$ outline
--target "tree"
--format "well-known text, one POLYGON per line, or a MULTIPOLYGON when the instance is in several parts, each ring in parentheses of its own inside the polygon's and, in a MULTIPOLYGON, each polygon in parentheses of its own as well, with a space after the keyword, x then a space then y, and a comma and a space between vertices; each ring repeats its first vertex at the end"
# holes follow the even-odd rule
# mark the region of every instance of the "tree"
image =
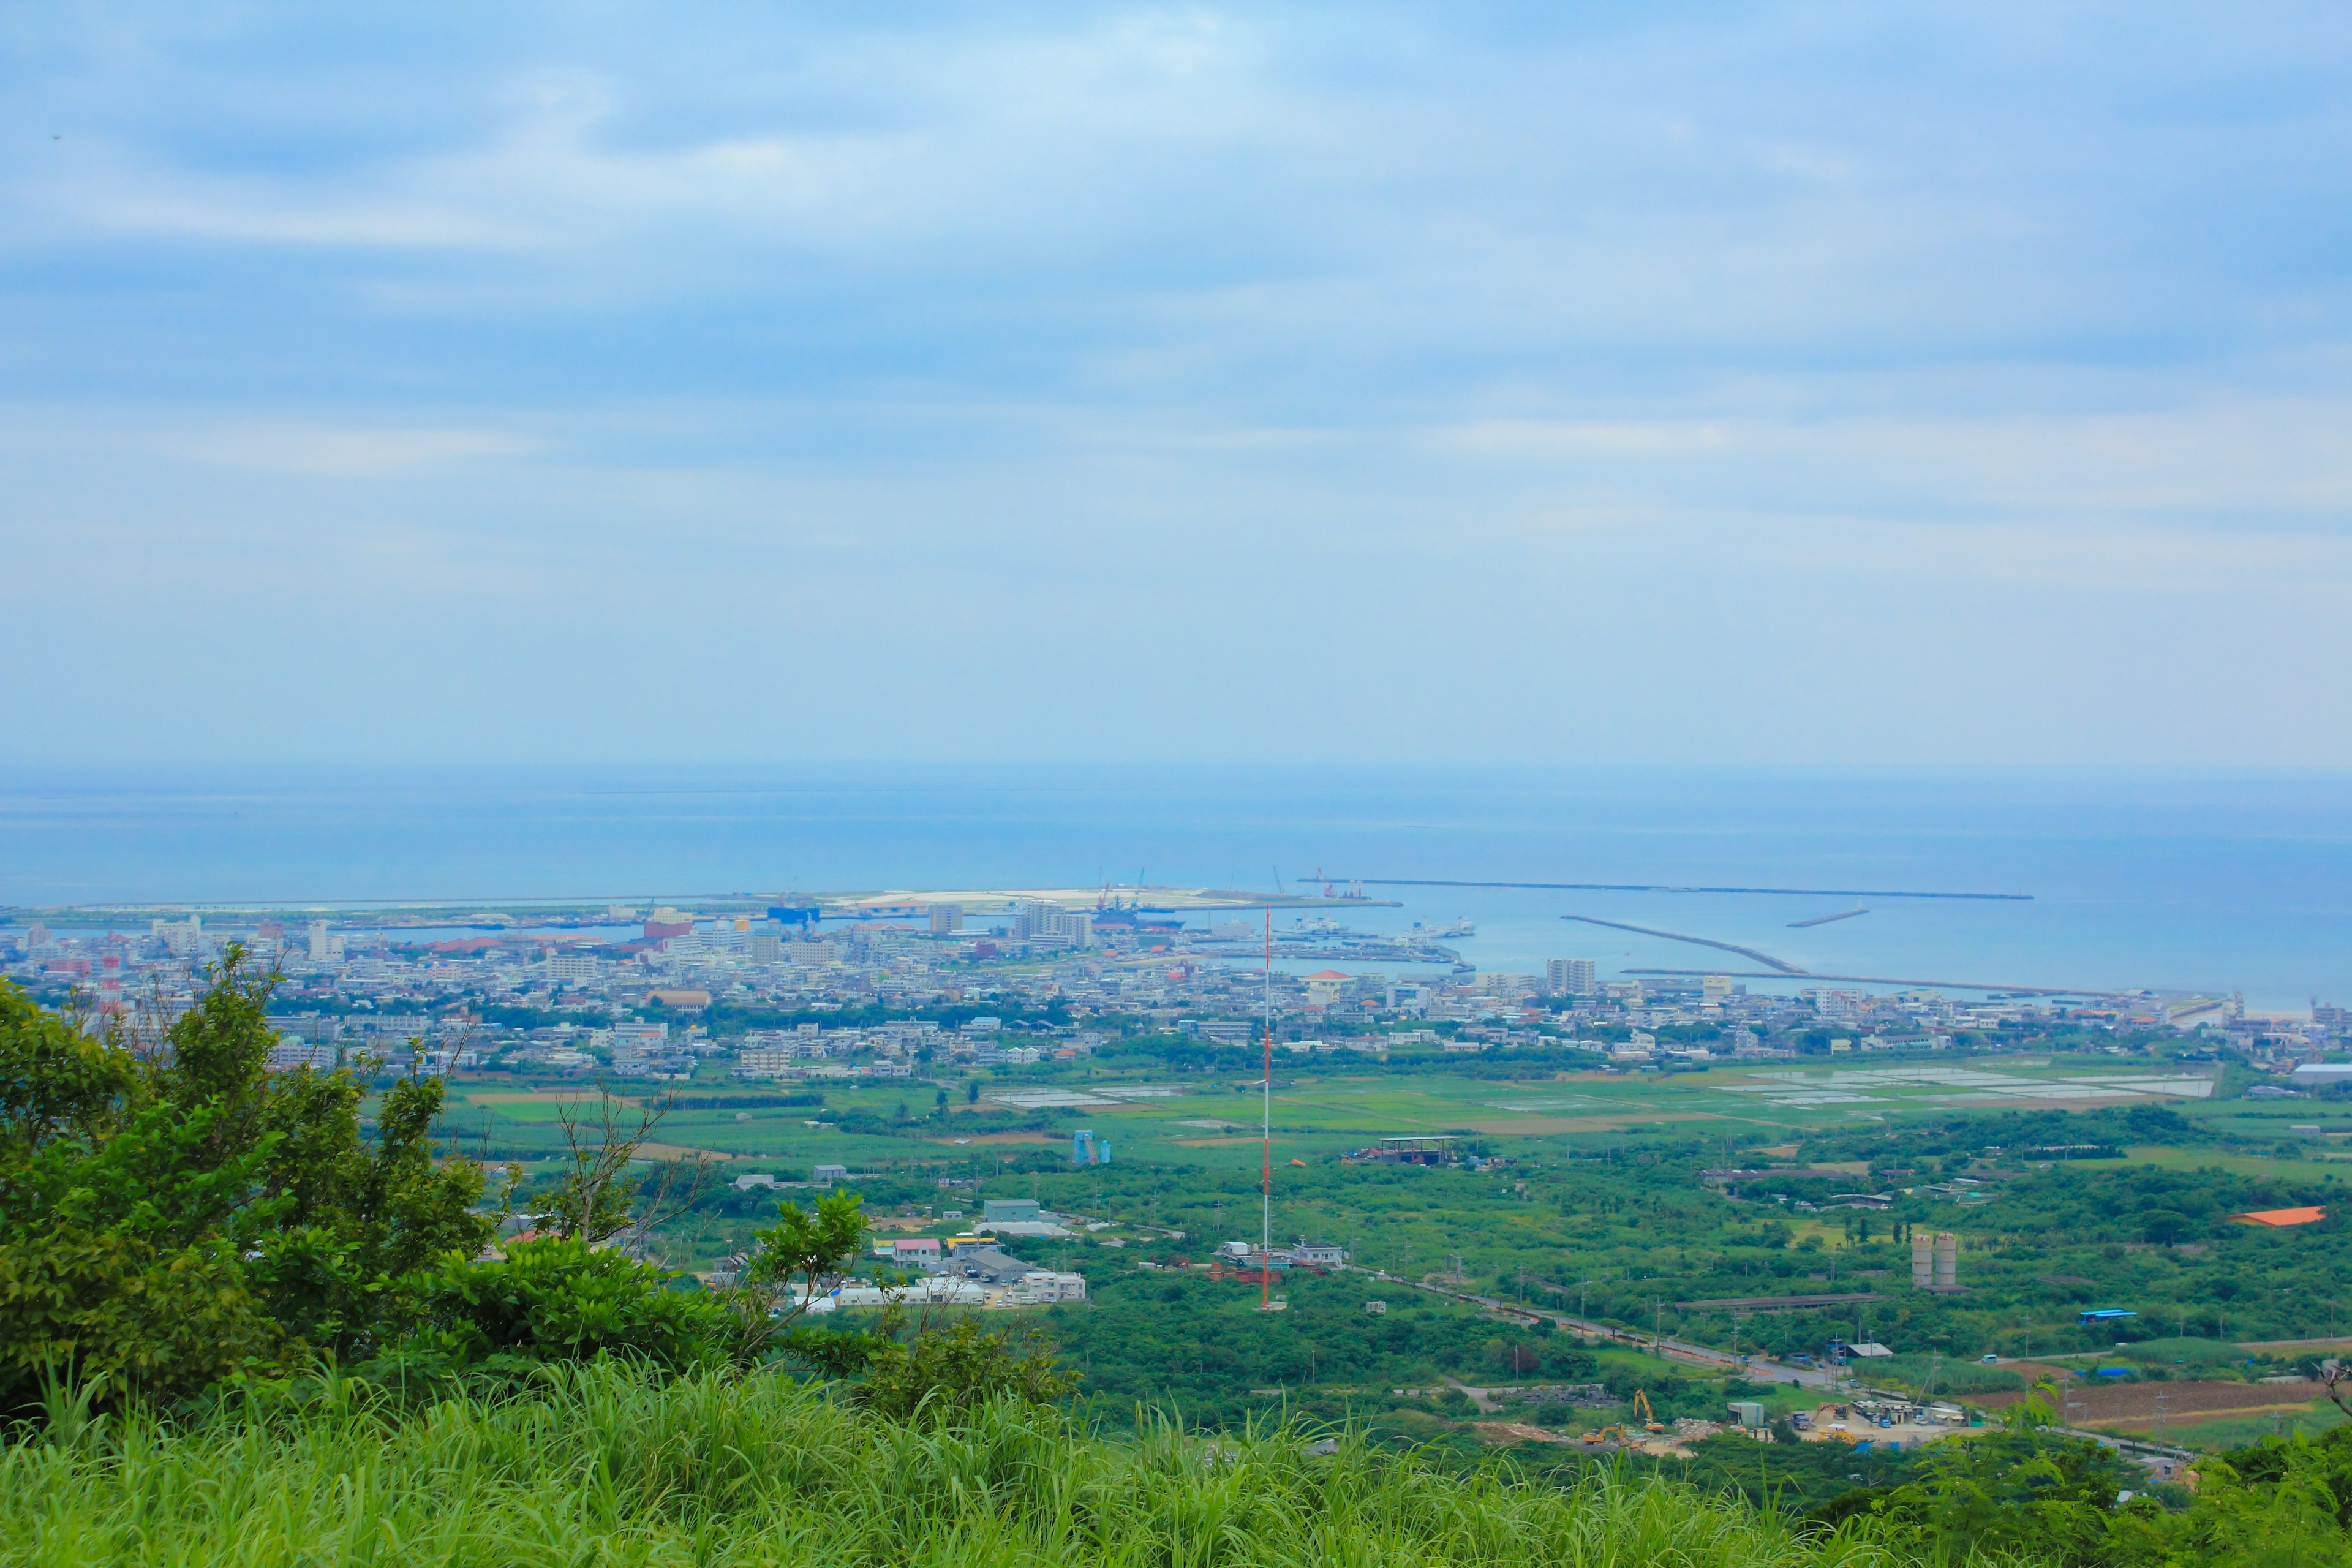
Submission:
POLYGON ((1952 1556, 2011 1554, 2064 1563, 2098 1563, 2108 1558, 2113 1514, 2118 1494, 2147 1484, 2128 1463, 2097 1442, 2056 1435, 2034 1421, 2019 1421, 2006 1430, 1934 1445, 1923 1456, 1918 1479, 1877 1499, 1874 1509, 1901 1531, 1934 1542, 1952 1556))
POLYGON ((813 1212, 790 1202, 778 1204, 778 1224, 754 1233, 754 1246, 742 1280, 725 1296, 735 1321, 730 1357, 738 1366, 756 1365, 781 1349, 839 1376, 865 1362, 871 1348, 863 1335, 811 1332, 800 1321, 846 1276, 849 1263, 864 1250, 868 1229, 859 1194, 835 1193, 820 1196, 813 1212))
POLYGON ((868 1371, 854 1394, 859 1405, 900 1420, 920 1415, 952 1419, 1003 1396, 1032 1404, 1048 1404, 1073 1391, 1078 1380, 1034 1347, 1017 1346, 1003 1333, 983 1332, 967 1317, 941 1331, 919 1333, 905 1342, 887 1342, 875 1349, 868 1371))
POLYGON ((649 1191, 646 1173, 636 1168, 646 1145, 673 1106, 675 1097, 660 1096, 632 1104, 600 1087, 593 1101, 562 1099, 555 1107, 558 1128, 565 1145, 565 1170, 553 1193, 541 1200, 541 1226, 553 1236, 596 1246, 621 1237, 630 1251, 643 1253, 656 1228, 692 1208, 708 1184, 709 1163, 700 1156, 664 1164, 649 1191))
POLYGON ((498 1374, 549 1361, 580 1360, 619 1352, 670 1371, 719 1362, 725 1354, 731 1321, 724 1304, 703 1294, 670 1289, 667 1272, 613 1248, 593 1247, 577 1236, 544 1238, 515 1245, 503 1258, 485 1260, 448 1256, 415 1289, 421 1325, 376 1372, 388 1382, 394 1367, 424 1361, 436 1372, 460 1370, 498 1374))
POLYGON ((373 1144, 361 1136, 361 1085, 347 1071, 270 1073, 267 1055, 278 1038, 266 1012, 277 976, 254 971, 242 949, 232 943, 193 1008, 163 1026, 116 1021, 97 1039, 0 983, 0 1409, 22 1406, 51 1374, 106 1382, 110 1398, 186 1396, 236 1371, 280 1366, 314 1350, 364 1354, 392 1328, 397 1279, 450 1250, 470 1256, 489 1239, 493 1222, 476 1212, 485 1173, 469 1160, 436 1160, 429 1130, 443 1103, 438 1080, 404 1080, 384 1096, 373 1144))

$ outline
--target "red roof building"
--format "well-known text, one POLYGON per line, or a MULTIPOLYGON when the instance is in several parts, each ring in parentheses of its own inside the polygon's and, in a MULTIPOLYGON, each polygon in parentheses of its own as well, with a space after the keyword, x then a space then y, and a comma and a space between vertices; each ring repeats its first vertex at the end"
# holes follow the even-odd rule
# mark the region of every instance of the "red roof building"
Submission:
POLYGON ((2326 1210, 2321 1206, 2300 1206, 2275 1210, 2249 1212, 2228 1216, 2235 1222, 2276 1228, 2289 1227, 2318 1222, 2326 1217, 2326 1210))

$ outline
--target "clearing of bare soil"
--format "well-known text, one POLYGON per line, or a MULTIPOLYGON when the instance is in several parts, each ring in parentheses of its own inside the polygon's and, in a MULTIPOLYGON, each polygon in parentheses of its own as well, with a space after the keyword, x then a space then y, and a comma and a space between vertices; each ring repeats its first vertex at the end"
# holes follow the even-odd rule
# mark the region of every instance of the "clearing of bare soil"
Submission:
POLYGON ((729 1152, 657 1142, 646 1142, 638 1145, 638 1152, 646 1158, 659 1160, 688 1160, 697 1159, 721 1163, 751 1156, 740 1156, 729 1152))
POLYGON ((1574 1442, 1573 1437, 1560 1432, 1524 1423, 1501 1421, 1475 1422, 1472 1426, 1481 1438, 1491 1444, 1506 1446, 1523 1441, 1531 1441, 1556 1444, 1574 1442))
MULTIPOLYGON (((2158 1398, 2165 1400, 2164 1414, 2168 1423, 2298 1408, 2321 1396, 2323 1390, 2315 1381, 2265 1385, 2213 1379, 2159 1383, 2127 1383, 2063 1388, 2066 1408, 2061 1413, 2072 1424, 2103 1425, 2152 1423, 2158 1414, 2158 1398)), ((1969 1403, 1996 1410, 2029 1397, 2028 1392, 2010 1392, 1969 1396, 1969 1403)))

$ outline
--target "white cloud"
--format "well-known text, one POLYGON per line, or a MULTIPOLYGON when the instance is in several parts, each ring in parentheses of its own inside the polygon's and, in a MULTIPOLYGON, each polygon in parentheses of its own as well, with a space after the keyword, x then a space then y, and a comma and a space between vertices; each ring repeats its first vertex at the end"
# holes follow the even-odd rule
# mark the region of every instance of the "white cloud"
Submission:
MULTIPOLYGON (((0 533, 18 571, 78 584, 122 657, 205 644, 266 666, 295 637, 320 695, 383 689, 363 643, 414 645, 425 683, 446 685, 454 749, 519 745, 508 682, 533 683, 530 745, 729 735, 740 718, 845 752, 929 724, 945 753, 1072 724, 1114 752, 1305 748, 1294 713, 1421 754, 1541 755, 1601 742, 1636 755, 2107 757, 2157 722, 2180 689, 2242 693, 2246 712, 2210 744, 2352 760, 2352 724, 2311 723, 2275 671, 2310 671, 2326 718, 2352 700, 2326 601, 2344 593, 2352 484, 2342 211, 2346 29, 2324 9, 2230 28, 2174 10, 2050 22, 2032 10, 1550 14, 1366 8, 856 15, 509 7, 488 19, 425 4, 296 29, 262 12, 101 23, 39 16, 0 41, 24 117, 65 128, 0 188, 0 274, 13 325, 0 390, 0 533), (210 605, 264 595, 277 620, 224 626, 210 605), (2168 616, 2212 627, 2191 656, 2168 616), (1953 718, 1989 692, 2000 721, 1953 718), (1182 650, 1175 679, 1136 647, 1182 650)), ((173 702, 94 667, 59 671, 28 734, 188 736, 173 702)), ((60 630, 32 615, 0 627, 0 660, 33 658, 60 630)))
POLYGON ((511 431, 485 429, 339 427, 289 420, 243 420, 218 424, 158 437, 157 449, 209 465, 262 472, 349 478, 373 478, 478 459, 525 456, 543 449, 543 441, 511 431))

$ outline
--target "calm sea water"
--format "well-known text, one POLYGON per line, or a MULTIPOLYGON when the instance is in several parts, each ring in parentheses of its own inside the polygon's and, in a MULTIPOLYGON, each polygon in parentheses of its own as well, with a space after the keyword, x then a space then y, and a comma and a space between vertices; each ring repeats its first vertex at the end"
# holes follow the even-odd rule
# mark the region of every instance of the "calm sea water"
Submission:
POLYGON ((2243 990, 2251 1006, 2287 1009, 2352 996, 2352 778, 1733 774, 1387 770, 866 768, 384 775, 17 775, 0 779, 0 903, 619 898, 859 889, 1096 885, 1107 880, 1299 889, 1317 876, 1822 888, 1820 897, 1369 888, 1405 907, 1341 916, 1360 930, 1471 917, 1480 934, 1454 944, 1482 968, 1528 969, 1553 956, 1592 956, 1607 969, 1757 967, 1730 954, 1560 921, 1571 912, 1737 942, 1818 972, 2027 984, 2243 990), (2030 893, 2023 903, 1846 897, 1846 889, 2030 893), (1790 923, 1859 905, 1867 915, 1800 931, 1790 923))

